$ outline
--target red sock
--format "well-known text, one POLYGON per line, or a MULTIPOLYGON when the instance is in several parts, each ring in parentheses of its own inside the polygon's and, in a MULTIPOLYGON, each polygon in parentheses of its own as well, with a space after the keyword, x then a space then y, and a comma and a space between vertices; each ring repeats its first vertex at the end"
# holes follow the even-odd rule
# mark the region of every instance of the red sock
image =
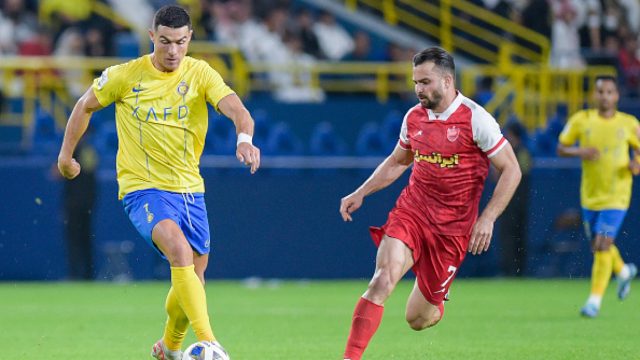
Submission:
POLYGON ((384 309, 383 306, 375 304, 364 298, 360 298, 355 308, 352 321, 352 324, 345 351, 344 358, 354 360, 360 360, 364 351, 373 335, 376 331, 381 321, 384 309))

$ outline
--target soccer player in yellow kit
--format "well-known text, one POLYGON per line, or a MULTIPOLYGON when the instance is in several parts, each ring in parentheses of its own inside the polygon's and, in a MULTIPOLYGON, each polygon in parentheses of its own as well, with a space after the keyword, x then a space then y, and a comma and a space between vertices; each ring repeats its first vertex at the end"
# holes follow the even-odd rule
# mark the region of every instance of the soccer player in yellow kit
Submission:
POLYGON ((115 102, 118 140, 117 173, 119 196, 130 219, 144 239, 169 261, 171 269, 171 286, 166 299, 167 320, 163 336, 152 348, 152 356, 161 360, 182 359, 181 346, 189 324, 199 341, 216 342, 209 320, 204 285, 204 273, 207 266, 210 243, 210 236, 204 197, 204 183, 199 171, 199 160, 203 150, 208 123, 207 102, 234 121, 238 136, 236 155, 254 173, 260 165, 260 151, 252 143, 254 121, 240 99, 224 82, 218 73, 205 62, 185 56, 193 33, 189 13, 179 6, 164 6, 156 12, 152 28, 149 33, 154 45, 154 52, 123 64, 107 68, 79 100, 71 113, 58 159, 58 167, 62 175, 71 180, 80 173, 80 164, 72 157, 73 151, 86 130, 92 113, 115 102))
POLYGON ((640 122, 634 116, 617 111, 619 95, 615 77, 601 76, 596 79, 595 98, 597 102, 597 109, 582 110, 572 116, 568 121, 559 138, 558 153, 562 156, 576 156, 582 158, 581 203, 586 234, 591 241, 594 258, 591 281, 591 293, 586 303, 580 311, 583 316, 592 318, 598 315, 604 293, 609 283, 612 273, 616 275, 618 283, 618 296, 621 301, 629 295, 631 280, 638 274, 635 264, 625 264, 614 242, 625 216, 630 203, 632 184, 632 172, 637 174, 638 164, 634 159, 630 159, 630 150, 636 151, 640 148, 639 131, 640 122))

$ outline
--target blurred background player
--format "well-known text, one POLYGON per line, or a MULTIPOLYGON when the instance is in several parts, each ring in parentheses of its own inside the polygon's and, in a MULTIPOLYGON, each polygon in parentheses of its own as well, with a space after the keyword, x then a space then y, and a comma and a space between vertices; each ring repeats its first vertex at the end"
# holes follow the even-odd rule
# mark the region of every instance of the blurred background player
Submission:
POLYGON ((630 160, 630 147, 636 152, 640 146, 639 134, 640 130, 638 119, 631 115, 617 111, 619 95, 616 79, 610 76, 601 76, 596 79, 595 98, 598 108, 579 111, 570 118, 559 137, 558 154, 562 156, 576 156, 582 158, 581 201, 585 230, 594 254, 591 283, 591 293, 581 311, 582 316, 592 318, 598 315, 604 293, 609 283, 612 273, 616 275, 618 282, 617 294, 621 301, 629 294, 631 281, 638 274, 635 264, 625 264, 614 242, 625 216, 630 203, 632 184, 632 172, 638 174, 639 164, 634 160, 630 160))
POLYGON ((399 197, 383 228, 371 228, 371 234, 378 247, 375 272, 366 291, 357 303, 344 355, 344 359, 359 360, 381 322, 384 302, 407 271, 412 268, 417 278, 406 305, 406 319, 412 329, 419 331, 435 325, 441 320, 450 285, 455 277, 467 251, 475 255, 488 251, 495 221, 509 203, 521 178, 520 168, 512 148, 503 136, 495 119, 480 106, 464 96, 455 89, 455 64, 452 56, 441 48, 433 47, 416 54, 413 60, 413 78, 416 93, 420 103, 409 110, 404 117, 398 143, 393 151, 357 190, 341 200, 340 212, 344 221, 352 221, 351 214, 362 205, 364 197, 386 187, 399 178, 410 165, 414 165, 409 182, 399 197), (478 213, 480 199, 489 168, 489 162, 495 166, 500 175, 491 199, 479 218, 478 213))
POLYGON ((210 247, 210 236, 204 197, 204 185, 198 166, 203 147, 208 123, 207 101, 233 121, 238 135, 236 157, 249 166, 252 174, 258 169, 260 160, 259 149, 252 145, 253 119, 238 97, 224 82, 218 73, 206 63, 186 56, 192 33, 190 16, 182 7, 165 5, 156 12, 150 36, 154 46, 154 52, 126 63, 108 68, 102 74, 78 101, 69 119, 58 159, 58 167, 63 176, 72 180, 80 173, 80 164, 71 156, 87 127, 92 113, 115 102, 119 147, 117 158, 117 174, 120 198, 130 219, 140 234, 169 261, 171 268, 171 286, 166 301, 167 321, 163 337, 152 347, 152 356, 160 360, 181 358, 181 346, 190 323, 198 340, 216 342, 209 320, 204 285, 204 273, 207 266, 210 247))

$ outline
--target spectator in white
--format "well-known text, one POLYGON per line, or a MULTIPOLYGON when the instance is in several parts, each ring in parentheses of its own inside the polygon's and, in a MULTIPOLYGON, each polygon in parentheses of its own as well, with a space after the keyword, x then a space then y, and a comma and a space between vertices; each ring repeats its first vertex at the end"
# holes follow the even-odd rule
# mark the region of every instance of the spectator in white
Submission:
POLYGON ((322 102, 325 98, 325 94, 321 89, 312 87, 310 70, 316 62, 314 57, 303 52, 303 47, 301 39, 298 35, 292 32, 287 32, 284 37, 285 51, 274 52, 270 59, 276 66, 269 74, 270 79, 275 88, 274 98, 279 101, 291 103, 300 102, 322 102))
POLYGON ((30 41, 37 36, 37 19, 35 15, 26 9, 24 0, 3 0, 0 12, 0 54, 9 55, 17 55, 19 45, 25 42, 30 41))
POLYGON ((336 61, 340 60, 353 51, 354 47, 354 41, 350 34, 339 24, 337 22, 333 14, 327 12, 323 12, 316 23, 314 24, 313 29, 318 39, 320 47, 326 58, 330 60, 336 61))
POLYGON ((246 37, 245 32, 251 35, 253 29, 257 28, 258 24, 254 20, 251 15, 251 1, 247 0, 231 0, 225 1, 217 0, 209 3, 207 10, 209 13, 210 23, 205 26, 211 29, 212 34, 211 38, 217 42, 228 45, 236 46, 240 46, 242 39, 246 37))
POLYGON ((579 27, 577 16, 577 12, 571 0, 553 0, 552 7, 553 15, 551 48, 551 65, 556 68, 569 69, 583 68, 585 64, 580 51, 580 41, 578 29, 579 27))
MULTIPOLYGON (((80 57, 85 55, 85 40, 83 35, 78 28, 71 27, 73 28, 68 28, 59 36, 54 52, 54 56, 59 57, 80 57)), ((85 80, 90 79, 82 69, 68 69, 63 71, 64 80, 68 91, 73 98, 78 98, 86 91, 87 83, 85 80)))
POLYGON ((626 13, 626 21, 629 26, 632 33, 637 34, 640 30, 640 0, 618 0, 618 2, 622 8, 625 15, 626 13))
POLYGON ((576 20, 580 29, 586 27, 588 34, 588 43, 582 44, 590 48, 590 50, 597 51, 602 48, 601 39, 601 33, 600 29, 602 24, 602 8, 600 0, 572 0, 572 4, 577 13, 576 20))
POLYGON ((146 34, 153 19, 154 13, 155 12, 152 6, 145 0, 109 0, 108 3, 118 15, 127 20, 127 22, 133 26, 136 33, 142 36, 141 34, 146 34))
POLYGON ((210 33, 210 39, 222 44, 237 45, 237 42, 235 34, 238 24, 231 17, 230 12, 231 4, 236 2, 234 1, 212 1, 207 4, 205 11, 206 10, 208 16, 204 16, 207 20, 205 27, 210 33))
POLYGON ((286 22, 289 14, 287 8, 281 7, 275 7, 269 11, 265 18, 261 23, 254 27, 247 27, 241 32, 240 45, 242 51, 250 62, 256 62, 260 61, 267 62, 274 62, 274 59, 282 59, 282 52, 286 52, 286 47, 282 41, 286 26, 286 22))
POLYGON ((605 7, 603 17, 603 27, 604 38, 607 38, 609 36, 618 36, 618 30, 621 25, 621 20, 623 16, 622 11, 619 5, 616 0, 605 0, 605 7))

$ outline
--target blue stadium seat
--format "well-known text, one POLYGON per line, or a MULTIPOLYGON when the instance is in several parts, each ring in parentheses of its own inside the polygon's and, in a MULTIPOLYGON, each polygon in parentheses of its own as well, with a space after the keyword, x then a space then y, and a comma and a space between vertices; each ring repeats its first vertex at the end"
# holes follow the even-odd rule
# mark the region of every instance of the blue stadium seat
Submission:
POLYGON ((59 147, 62 141, 62 133, 56 129, 55 120, 51 114, 41 109, 37 109, 34 119, 33 138, 32 153, 37 154, 55 154, 59 147))
POLYGON ((310 139, 309 149, 311 155, 320 156, 342 156, 347 154, 347 147, 346 143, 335 131, 333 126, 330 122, 324 121, 317 124, 312 131, 310 139))
POLYGON ((134 34, 126 32, 119 32, 114 36, 114 40, 115 50, 116 56, 126 58, 134 58, 139 56, 139 42, 137 38, 134 34))
POLYGON ((253 139, 253 143, 257 146, 261 148, 265 146, 268 138, 271 131, 272 124, 269 115, 267 111, 263 109, 258 109, 251 112, 255 123, 253 139))
POLYGON ((284 156, 297 155, 302 155, 304 151, 303 145, 299 138, 294 134, 286 122, 279 122, 274 125, 270 132, 263 152, 268 155, 284 156))
POLYGON ((388 142, 383 136, 379 125, 374 122, 369 122, 364 124, 360 131, 356 141, 356 154, 360 156, 383 156, 387 155, 389 146, 388 142))
POLYGON ((117 152, 118 144, 117 131, 116 127, 115 122, 111 122, 107 121, 102 123, 101 125, 97 127, 95 135, 95 145, 97 150, 101 157, 115 157, 117 152))
POLYGON ((392 110, 384 118, 381 126, 383 135, 387 144, 387 152, 390 153, 392 152, 399 139, 400 130, 404 117, 403 113, 396 110, 392 110))
POLYGON ((0 128, 0 155, 14 155, 24 153, 21 145, 23 134, 23 126, 16 126, 2 125, 0 128))
POLYGON ((224 116, 217 114, 209 116, 209 129, 207 134, 205 150, 208 154, 225 155, 235 155, 236 138, 235 129, 232 122, 224 116))

